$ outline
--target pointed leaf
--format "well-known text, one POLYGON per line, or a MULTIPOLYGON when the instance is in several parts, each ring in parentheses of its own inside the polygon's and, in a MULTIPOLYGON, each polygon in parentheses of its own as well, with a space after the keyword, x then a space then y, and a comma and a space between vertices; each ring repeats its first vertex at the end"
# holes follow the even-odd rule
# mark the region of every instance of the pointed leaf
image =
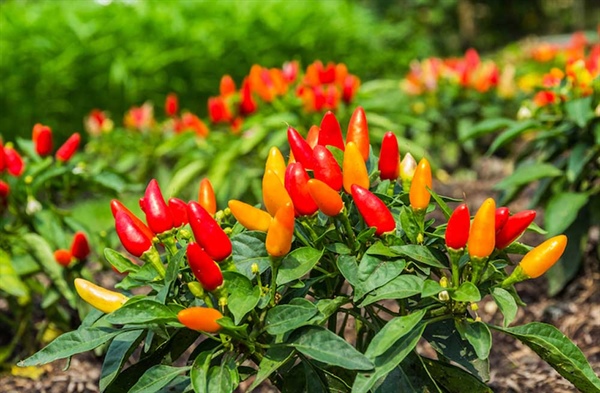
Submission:
POLYGON ((141 377, 133 386, 129 391, 129 393, 151 393, 160 391, 164 387, 166 386, 178 376, 188 371, 191 367, 176 367, 165 365, 155 365, 146 371, 141 377))

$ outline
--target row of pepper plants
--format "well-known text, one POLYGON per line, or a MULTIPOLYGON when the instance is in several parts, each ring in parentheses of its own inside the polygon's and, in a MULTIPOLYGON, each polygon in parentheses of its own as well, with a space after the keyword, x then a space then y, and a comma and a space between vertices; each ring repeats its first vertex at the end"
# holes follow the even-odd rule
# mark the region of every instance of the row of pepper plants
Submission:
MULTIPOLYGON (((125 129, 116 129, 107 114, 96 109, 85 120, 90 139, 82 153, 76 153, 80 138, 77 132, 53 154, 51 128, 36 124, 31 141, 17 140, 17 146, 26 156, 26 165, 12 144, 3 145, 0 162, 7 181, 0 180, 2 218, 2 287, 17 317, 2 319, 16 334, 1 355, 8 359, 39 313, 31 296, 41 296, 45 319, 33 344, 49 342, 60 333, 83 325, 23 364, 38 364, 96 347, 108 348, 104 362, 118 362, 102 374, 101 389, 124 391, 143 380, 133 391, 173 386, 230 390, 259 369, 255 386, 266 379, 284 390, 377 389, 390 376, 405 372, 406 387, 436 386, 439 391, 458 389, 439 382, 468 378, 445 363, 430 362, 408 347, 406 358, 393 360, 362 389, 355 382, 377 369, 376 358, 397 345, 405 334, 414 333, 415 344, 422 336, 447 359, 458 363, 476 377, 469 382, 483 389, 489 376, 486 364, 492 337, 476 315, 477 301, 489 293, 505 313, 505 330, 521 302, 511 284, 528 277, 537 277, 567 249, 561 264, 576 273, 589 227, 593 225, 598 173, 598 90, 598 49, 591 49, 587 60, 568 59, 563 75, 554 69, 542 81, 554 80, 519 111, 521 119, 493 118, 477 123, 481 112, 494 115, 506 103, 487 93, 500 86, 498 67, 469 50, 463 59, 446 60, 439 84, 458 94, 450 102, 480 105, 452 128, 465 142, 462 155, 475 153, 481 140, 491 154, 517 140, 532 146, 518 160, 531 159, 532 151, 542 152, 533 171, 523 168, 497 186, 510 189, 499 203, 508 203, 527 183, 542 178, 556 182, 532 202, 562 192, 567 178, 570 189, 559 203, 582 208, 579 220, 569 211, 545 218, 551 237, 566 232, 571 240, 555 236, 507 279, 504 268, 510 264, 507 253, 525 253, 530 247, 513 242, 535 217, 533 210, 509 215, 507 207, 496 209, 494 254, 468 260, 461 240, 446 237, 448 255, 442 241, 447 228, 423 217, 435 207, 449 217, 448 199, 431 192, 435 203, 422 205, 409 199, 414 169, 431 161, 434 175, 457 164, 440 160, 439 145, 418 138, 420 126, 443 139, 428 112, 437 93, 408 107, 413 114, 390 115, 382 101, 388 81, 367 82, 359 92, 360 81, 341 64, 314 62, 300 77, 298 63, 286 63, 280 70, 254 66, 238 91, 231 77, 222 77, 219 95, 208 100, 209 123, 180 107, 175 94, 166 97, 164 121, 156 122, 151 103, 132 109, 124 116, 125 129), (146 224, 116 199, 110 203, 117 230, 95 231, 63 207, 87 197, 133 196, 144 189, 138 185, 153 177, 139 206, 146 216, 146 224), (116 329, 81 347, 77 340, 89 341, 85 328, 105 326, 112 317, 89 311, 74 292, 107 314, 117 309, 140 289, 146 296, 128 301, 148 300, 129 310, 117 325, 133 325, 129 336, 119 337, 116 329), (358 369, 328 355, 304 352, 292 341, 314 328, 306 339, 315 348, 331 347, 345 359, 356 355, 333 344, 331 332, 347 339, 351 347, 368 357, 376 368, 358 369), (392 317, 407 317, 418 311, 424 314, 394 341, 370 357, 367 348, 392 317), (197 347, 189 358, 190 369, 170 368, 178 355, 190 353, 184 343, 173 352, 173 339, 187 333, 192 341, 200 337, 181 326, 213 334, 203 345, 220 340, 221 346, 197 347), (99 257, 104 246, 106 259, 115 270, 126 275, 118 286, 127 296, 95 288, 96 272, 110 266, 99 257), (195 204, 183 202, 192 196, 217 222, 209 232, 223 228, 228 238, 202 240, 191 216, 211 222, 195 204), (167 205, 174 221, 171 228, 154 227, 147 213, 163 201, 158 182, 170 197, 167 205), (282 255, 272 255, 267 239, 272 224, 287 221, 287 228, 271 232, 294 240, 282 255), (121 367, 143 339, 145 344, 138 368, 120 373, 121 367), (349 121, 346 141, 357 142, 370 182, 356 180, 365 177, 353 145, 343 142, 340 124, 349 121), (272 201, 291 199, 296 223, 276 214, 285 203, 272 201), (171 314, 153 314, 131 322, 158 302, 171 310, 171 314), (351 101, 362 100, 369 109, 371 150, 365 112, 360 108, 349 112, 351 101), (207 249, 228 241, 233 245, 228 255, 214 256, 207 249), (263 168, 265 156, 278 174, 282 189, 263 168), (204 375, 196 386, 195 361, 202 352, 204 375), (472 354, 462 364, 445 352, 461 350, 472 354), (363 189, 337 187, 344 174, 363 189), (398 156, 398 145, 418 158, 405 154, 401 165, 386 157, 398 156), (427 334, 437 335, 444 326, 447 341, 434 344, 427 334), (362 211, 373 203, 376 210, 392 212, 391 218, 362 211), (119 245, 146 263, 116 255, 119 245), (287 327, 268 331, 269 314, 287 327), (281 133, 282 124, 316 124, 321 126, 291 128, 281 133), (307 303, 317 312, 290 324, 296 314, 310 314, 307 303), (499 129, 505 130, 491 144, 484 138, 499 129), (421 364, 419 377, 408 376, 415 364, 421 364), (378 205, 369 193, 373 191, 386 207, 378 205), (552 137, 566 133, 559 146, 552 137), (290 156, 287 169, 280 149, 290 156), (176 322, 172 316, 189 307, 176 322), (278 278, 286 269, 292 278, 278 278), (393 248, 410 245, 404 253, 393 248), (548 170, 548 161, 561 172, 548 170), (157 369, 142 377, 150 365, 157 369), (522 135, 534 129, 537 137, 522 135), (292 370, 295 378, 281 378, 292 370), (472 295, 461 298, 462 288, 472 295), (533 269, 539 259, 547 263, 533 269), (395 299, 391 309, 385 299, 395 299), (463 257, 453 251, 463 248, 463 257)), ((563 339, 550 344, 574 351, 578 378, 569 379, 582 390, 598 386, 578 348, 563 339)), ((454 213, 462 218, 458 238, 469 240, 468 210, 462 205, 454 213)), ((529 325, 535 335, 558 334, 545 325, 529 325)), ((540 348, 547 347, 522 332, 512 335, 540 348)), ((556 273, 561 280, 553 288, 561 288, 569 277, 556 273)), ((558 362, 552 350, 544 358, 552 364, 558 362)), ((566 53, 575 52, 571 43, 566 53)))
POLYGON ((208 191, 197 201, 183 202, 173 197, 166 202, 158 182, 152 178, 139 202, 146 220, 142 220, 116 198, 111 203, 116 232, 128 255, 107 247, 103 255, 117 271, 128 273, 113 292, 78 277, 74 283, 79 296, 93 307, 77 330, 61 335, 42 350, 21 362, 22 366, 40 365, 108 344, 99 387, 104 391, 234 391, 242 381, 254 376, 250 391, 267 380, 282 391, 342 391, 363 392, 393 389, 444 391, 491 391, 487 385, 493 329, 524 342, 580 390, 593 392, 600 390, 600 381, 580 350, 553 326, 537 322, 509 327, 521 303, 513 284, 542 275, 562 254, 568 241, 565 235, 556 236, 533 248, 515 241, 530 224, 536 213, 527 211, 509 215, 508 208, 497 208, 493 198, 485 199, 473 217, 464 203, 452 210, 447 202, 456 202, 433 192, 431 167, 427 159, 402 164, 395 134, 385 134, 379 158, 370 150, 367 116, 359 106, 354 112, 345 140, 334 114, 327 115, 313 142, 305 140, 291 125, 286 132, 293 159, 287 163, 278 148, 271 149, 262 179, 263 209, 233 198, 225 209, 217 210, 216 197, 208 191), (488 295, 497 303, 505 318, 502 327, 485 322, 477 314, 477 303, 488 295), (420 340, 428 341, 439 354, 438 361, 420 355, 415 349, 420 340), (511 274, 506 269, 513 263, 507 254, 526 254, 511 274), (447 220, 440 224, 427 216, 439 209, 447 220), (122 368, 137 348, 141 349, 131 367, 122 368), (143 294, 133 295, 135 288, 144 288, 143 294))

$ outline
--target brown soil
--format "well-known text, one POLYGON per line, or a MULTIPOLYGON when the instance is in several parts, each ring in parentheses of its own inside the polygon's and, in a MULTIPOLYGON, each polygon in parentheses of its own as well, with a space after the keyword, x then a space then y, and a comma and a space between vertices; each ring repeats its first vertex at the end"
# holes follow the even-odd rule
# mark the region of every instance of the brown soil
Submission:
MULTIPOLYGON (((600 374, 600 293, 600 262, 588 252, 589 257, 585 260, 582 272, 564 291, 554 298, 546 296, 546 283, 543 278, 527 281, 517 285, 517 289, 527 307, 520 309, 512 326, 538 321, 554 325, 579 346, 596 373, 600 374)), ((496 392, 505 393, 549 392, 560 393, 577 391, 574 387, 526 346, 508 336, 493 332, 493 345, 490 357, 491 367, 490 387, 496 392)), ((101 363, 99 359, 88 353, 74 357, 68 370, 62 371, 66 361, 58 361, 45 367, 43 375, 37 380, 7 375, 0 376, 0 393, 23 392, 46 392, 50 393, 97 392, 101 363)), ((458 183, 439 183, 433 186, 439 194, 465 199, 470 207, 477 208, 485 198, 497 196, 491 190, 497 179, 505 175, 507 168, 500 162, 492 160, 481 161, 477 181, 462 181, 458 183)), ((479 314, 484 321, 501 324, 502 318, 494 302, 485 298, 480 304, 479 314)), ((528 207, 526 196, 509 205, 512 211, 517 211, 528 207)), ((598 247, 599 232, 597 228, 592 234, 590 247, 598 247)), ((541 237, 529 234, 526 243, 539 244, 541 237)), ((269 386, 262 391, 274 391, 269 386)), ((541 225, 541 216, 535 220, 541 225)))

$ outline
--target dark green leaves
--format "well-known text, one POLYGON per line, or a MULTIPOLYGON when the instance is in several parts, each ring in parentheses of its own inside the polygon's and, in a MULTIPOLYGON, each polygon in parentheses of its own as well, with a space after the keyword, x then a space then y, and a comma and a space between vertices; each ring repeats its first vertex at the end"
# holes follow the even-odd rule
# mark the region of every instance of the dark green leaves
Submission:
POLYGON ((245 276, 239 273, 228 271, 224 271, 223 275, 229 294, 227 302, 229 309, 234 316, 235 323, 239 324, 245 315, 253 309, 258 303, 260 299, 260 288, 256 286, 253 286, 252 282, 245 276))
POLYGON ((315 305, 309 301, 304 299, 295 299, 292 304, 286 304, 277 306, 269 311, 266 318, 266 329, 269 334, 274 335, 282 334, 295 329, 307 323, 318 311, 315 305))
POLYGON ((598 392, 600 389, 600 380, 592 368, 579 348, 574 344, 561 332, 553 326, 547 324, 536 322, 524 325, 510 328, 504 328, 489 326, 497 330, 506 333, 516 338, 528 346, 563 376, 583 392, 598 392))
POLYGON ((152 299, 140 299, 138 300, 129 301, 125 305, 106 316, 106 320, 113 324, 139 324, 165 322, 173 322, 177 321, 177 314, 167 306, 152 299))
POLYGON ((282 285, 300 278, 309 272, 317 263, 322 256, 323 252, 310 247, 303 247, 294 250, 284 257, 278 272, 277 279, 277 285, 282 285))
POLYGON ((369 370, 373 368, 373 363, 367 358, 347 342, 332 332, 321 327, 315 326, 310 326, 297 331, 294 335, 289 344, 305 355, 324 363, 353 370, 369 370))

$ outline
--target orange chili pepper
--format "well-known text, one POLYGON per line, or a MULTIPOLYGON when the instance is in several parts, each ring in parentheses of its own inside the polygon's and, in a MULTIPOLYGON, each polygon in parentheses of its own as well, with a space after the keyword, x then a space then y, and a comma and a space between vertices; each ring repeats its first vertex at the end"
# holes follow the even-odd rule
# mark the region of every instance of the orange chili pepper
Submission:
POLYGON ((493 252, 495 245, 495 215, 496 205, 493 198, 488 198, 482 203, 475 216, 471 225, 467 244, 469 255, 473 258, 477 258, 481 259, 486 258, 493 252))
POLYGON ((349 194, 351 194, 351 188, 354 183, 366 189, 369 189, 370 183, 369 176, 365 162, 357 145, 353 142, 348 142, 348 143, 344 152, 342 168, 343 182, 343 189, 349 194))
POLYGON ((426 158, 422 158, 418 164, 413 176, 410 188, 409 195, 410 204, 413 210, 420 210, 425 209, 428 207, 431 196, 427 188, 432 188, 432 176, 430 164, 426 158))
POLYGON ((530 251, 524 256, 519 265, 523 272, 530 278, 536 278, 542 275, 551 267, 555 264, 562 255, 567 245, 567 237, 564 235, 558 235, 547 240, 530 251))
POLYGON ((186 309, 179 311, 177 316, 180 323, 181 323, 190 329, 212 333, 218 332, 221 328, 221 327, 216 321, 223 317, 222 313, 217 309, 205 307, 191 307, 186 309))
POLYGON ((198 199, 199 204, 212 216, 214 216, 217 210, 217 205, 214 190, 210 181, 208 178, 203 178, 200 182, 199 186, 198 199))
POLYGON ((324 214, 331 217, 337 216, 342 210, 344 206, 343 201, 339 193, 323 181, 316 179, 310 179, 307 184, 309 193, 319 208, 320 211, 324 214))
POLYGON ((269 213, 243 202, 236 200, 229 200, 228 205, 231 212, 240 224, 249 230, 256 230, 264 232, 267 232, 271 223, 272 219, 269 213))
POLYGON ((267 231, 266 243, 265 243, 268 254, 274 257, 280 257, 285 255, 290 251, 293 237, 295 220, 294 219, 294 209, 293 205, 290 201, 280 208, 273 219, 268 232, 267 231))

